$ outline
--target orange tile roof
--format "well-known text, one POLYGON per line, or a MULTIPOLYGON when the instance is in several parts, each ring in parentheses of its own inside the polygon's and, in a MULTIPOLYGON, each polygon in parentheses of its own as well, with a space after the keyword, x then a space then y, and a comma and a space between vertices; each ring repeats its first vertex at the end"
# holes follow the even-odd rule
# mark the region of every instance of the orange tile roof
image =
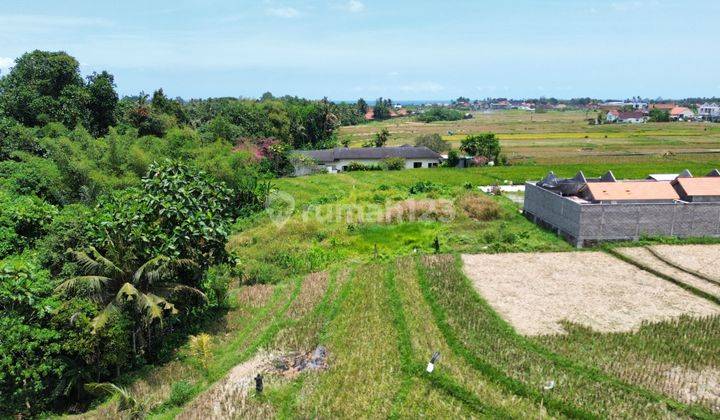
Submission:
POLYGON ((671 115, 679 115, 687 113, 693 113, 693 111, 686 107, 675 107, 671 109, 670 114, 671 115))
POLYGON ((720 196, 720 177, 699 177, 697 178, 678 178, 676 181, 682 188, 688 196, 720 196))
POLYGON ((630 181, 628 182, 592 182, 587 184, 587 187, 594 200, 601 201, 643 200, 676 200, 680 198, 670 182, 654 181, 630 181))

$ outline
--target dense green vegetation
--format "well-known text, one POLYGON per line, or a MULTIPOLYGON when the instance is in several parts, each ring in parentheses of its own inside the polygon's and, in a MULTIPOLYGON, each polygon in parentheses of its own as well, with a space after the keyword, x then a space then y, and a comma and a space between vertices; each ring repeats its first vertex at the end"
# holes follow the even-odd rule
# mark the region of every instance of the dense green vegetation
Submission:
POLYGON ((235 219, 249 217, 262 208, 272 186, 269 179, 292 170, 287 153, 294 148, 335 146, 337 126, 363 121, 358 106, 267 95, 259 100, 227 98, 188 101, 168 98, 162 90, 119 99, 111 73, 103 72, 83 78, 76 59, 62 52, 33 51, 20 57, 10 72, 0 79, 0 261, 2 276, 0 299, 2 339, 0 349, 0 416, 83 409, 93 397, 82 387, 87 382, 120 381, 142 366, 167 360, 184 337, 228 309, 227 291, 238 260, 224 248, 235 219))
POLYGON ((457 121, 462 119, 463 115, 461 112, 454 109, 443 107, 433 107, 426 110, 416 117, 417 120, 422 122, 429 123, 439 121, 457 121))

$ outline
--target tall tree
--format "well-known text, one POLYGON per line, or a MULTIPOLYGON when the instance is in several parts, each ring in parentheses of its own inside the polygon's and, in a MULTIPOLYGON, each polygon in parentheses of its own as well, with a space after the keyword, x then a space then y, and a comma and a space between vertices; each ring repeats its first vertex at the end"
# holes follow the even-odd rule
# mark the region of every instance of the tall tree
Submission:
POLYGON ((84 84, 79 71, 79 64, 77 60, 64 52, 51 52, 35 50, 20 57, 8 75, 0 79, 0 108, 4 109, 5 113, 27 126, 41 125, 51 121, 75 120, 77 111, 77 100, 84 100, 78 89, 82 89, 84 84), (61 105, 71 106, 69 110, 61 105))
POLYGON ((114 76, 106 71, 99 73, 94 73, 87 77, 87 89, 90 95, 88 107, 90 112, 90 122, 88 127, 95 136, 99 136, 107 134, 109 127, 115 125, 116 121, 115 113, 118 105, 118 95, 115 89, 114 76))

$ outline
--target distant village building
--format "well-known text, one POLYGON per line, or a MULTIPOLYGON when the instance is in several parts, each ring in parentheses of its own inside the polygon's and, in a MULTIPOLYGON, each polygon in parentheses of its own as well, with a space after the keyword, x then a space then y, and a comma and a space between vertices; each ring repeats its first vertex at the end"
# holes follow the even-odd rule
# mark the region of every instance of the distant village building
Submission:
POLYGON ((617 181, 611 171, 599 178, 586 178, 581 171, 575 177, 567 179, 558 178, 552 172, 539 182, 526 182, 523 210, 526 217, 541 225, 552 229, 571 243, 579 247, 589 243, 612 240, 636 240, 643 236, 708 237, 720 237, 720 171, 714 170, 703 177, 694 177, 686 170, 679 174, 654 174, 643 180, 617 181))
POLYGON ((620 123, 645 123, 649 117, 643 112, 639 111, 631 111, 627 112, 612 110, 607 113, 606 117, 606 121, 611 123, 615 122, 620 123))
POLYGON ((351 163, 369 166, 377 166, 383 163, 383 159, 394 158, 400 158, 404 160, 404 169, 437 167, 441 161, 441 155, 424 146, 415 146, 405 145, 396 147, 339 148, 315 150, 298 150, 293 152, 309 159, 312 163, 303 162, 296 165, 295 170, 295 175, 304 175, 319 171, 333 173, 346 171, 351 163))
POLYGON ((698 109, 698 115, 705 120, 714 121, 720 121, 720 106, 716 103, 703 103, 698 109))
POLYGON ((695 118, 695 113, 691 109, 684 107, 673 107, 669 112, 671 120, 684 121, 689 121, 695 118))

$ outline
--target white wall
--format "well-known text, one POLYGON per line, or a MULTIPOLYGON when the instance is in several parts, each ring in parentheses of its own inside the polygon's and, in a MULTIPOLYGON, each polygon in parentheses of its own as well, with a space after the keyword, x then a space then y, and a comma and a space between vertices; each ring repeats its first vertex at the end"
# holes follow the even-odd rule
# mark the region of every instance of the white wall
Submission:
MULTIPOLYGON (((365 165, 375 165, 377 166, 382 164, 383 159, 353 159, 351 160, 339 160, 330 164, 326 164, 326 166, 334 166, 338 171, 342 171, 342 166, 348 166, 352 162, 359 163, 365 165)), ((422 162, 422 168, 428 168, 430 163, 435 163, 439 165, 439 159, 405 159, 405 169, 413 169, 414 162, 422 162)))

